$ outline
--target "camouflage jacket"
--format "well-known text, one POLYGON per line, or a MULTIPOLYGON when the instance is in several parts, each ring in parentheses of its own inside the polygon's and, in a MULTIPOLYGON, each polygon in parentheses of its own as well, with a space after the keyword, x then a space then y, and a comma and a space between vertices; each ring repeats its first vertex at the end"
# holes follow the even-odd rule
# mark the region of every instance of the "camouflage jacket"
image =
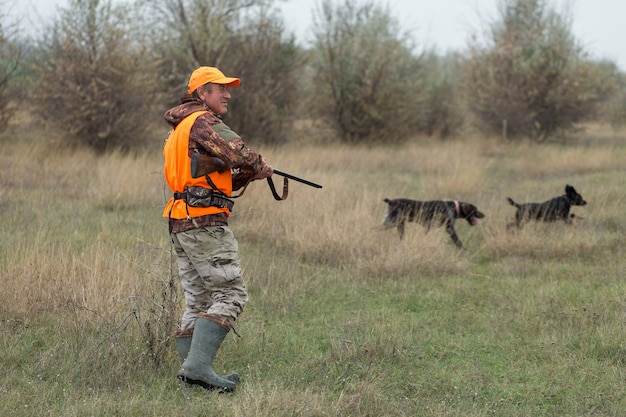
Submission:
MULTIPOLYGON (((186 95, 178 105, 166 111, 164 115, 165 120, 173 129, 188 116, 197 111, 208 111, 197 118, 191 129, 189 139, 189 157, 195 152, 218 157, 232 168, 232 179, 233 191, 239 190, 250 182, 253 176, 263 168, 262 156, 245 145, 241 137, 224 124, 220 117, 207 107, 201 100, 186 95)), ((194 228, 212 225, 226 224, 227 216, 210 215, 203 218, 181 220, 171 219, 170 227, 174 233, 194 228)))
POLYGON ((164 115, 166 121, 173 129, 185 118, 196 111, 207 111, 207 113, 198 117, 191 130, 189 140, 189 156, 197 152, 217 157, 234 169, 233 178, 233 190, 237 190, 246 184, 253 175, 262 169, 262 156, 245 145, 239 135, 234 132, 222 122, 221 118, 214 113, 200 100, 187 95, 179 105, 168 110, 164 115), (219 130, 225 137, 220 136, 213 127, 217 125, 221 126, 219 130))

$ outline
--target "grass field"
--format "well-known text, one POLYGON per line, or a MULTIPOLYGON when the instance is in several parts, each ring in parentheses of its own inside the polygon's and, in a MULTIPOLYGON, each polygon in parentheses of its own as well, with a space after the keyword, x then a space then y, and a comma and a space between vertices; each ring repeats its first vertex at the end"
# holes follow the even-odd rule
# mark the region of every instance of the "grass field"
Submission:
POLYGON ((250 300, 248 307, 225 342, 214 363, 218 372, 238 371, 243 378, 236 393, 225 395, 183 387, 175 377, 179 364, 171 334, 183 308, 162 208, 168 196, 162 177, 161 141, 141 155, 112 154, 104 157, 9 135, 1 139, 0 206, 4 218, 0 234, 0 312, 2 335, 0 350, 0 416, 583 416, 626 416, 626 289, 625 234, 626 134, 594 126, 567 144, 504 143, 495 139, 475 138, 422 142, 401 147, 296 145, 275 149, 259 149, 275 167, 325 185, 320 191, 291 181, 288 200, 274 201, 265 182, 254 183, 236 203, 230 225, 238 239, 250 300), (487 216, 477 228, 458 221, 456 230, 467 249, 458 251, 442 228, 426 232, 420 225, 409 224, 402 242, 393 230, 381 230, 386 197, 425 199, 454 198, 475 203, 487 216), (531 224, 515 234, 506 230, 515 213, 505 197, 520 201, 543 201, 563 193, 566 184, 574 185, 589 205, 572 209, 578 217, 573 224, 531 224))

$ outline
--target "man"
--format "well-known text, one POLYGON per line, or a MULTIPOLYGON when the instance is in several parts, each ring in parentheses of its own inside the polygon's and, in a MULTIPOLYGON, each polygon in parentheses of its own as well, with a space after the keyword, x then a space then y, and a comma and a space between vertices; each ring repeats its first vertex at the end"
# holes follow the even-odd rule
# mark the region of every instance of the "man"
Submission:
POLYGON ((177 377, 190 384, 199 385, 207 389, 234 390, 239 379, 236 373, 221 377, 214 372, 212 364, 217 351, 247 302, 248 298, 238 255, 238 244, 227 224, 233 204, 232 192, 246 186, 251 181, 271 176, 273 171, 262 156, 246 146, 240 137, 221 121, 220 117, 227 112, 231 95, 229 89, 239 86, 240 79, 225 76, 218 68, 202 66, 192 73, 188 85, 188 93, 183 96, 179 105, 168 110, 163 117, 172 128, 164 148, 164 176, 174 195, 166 205, 163 216, 169 219, 170 236, 178 259, 178 271, 185 298, 185 309, 180 327, 175 333, 177 349, 183 365, 177 377), (195 153, 206 154, 221 159, 229 169, 195 178, 191 174, 191 156, 195 153))

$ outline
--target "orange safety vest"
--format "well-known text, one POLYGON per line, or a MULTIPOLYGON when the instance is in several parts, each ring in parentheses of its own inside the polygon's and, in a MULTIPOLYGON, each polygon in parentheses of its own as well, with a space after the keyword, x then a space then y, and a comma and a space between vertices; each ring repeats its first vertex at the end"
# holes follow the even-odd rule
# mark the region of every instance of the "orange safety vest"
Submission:
MULTIPOLYGON (((182 120, 170 134, 164 148, 163 154, 165 159, 164 170, 165 179, 172 192, 183 192, 187 186, 199 186, 213 189, 204 176, 197 178, 191 178, 191 159, 189 155, 189 137, 192 126, 198 117, 208 112, 204 111, 199 111, 193 113, 182 120)), ((165 206, 163 216, 167 218, 180 219, 224 212, 229 216, 231 211, 227 208, 209 207, 189 207, 184 200, 176 199, 172 197, 165 206)), ((230 197, 232 193, 232 175, 230 170, 226 170, 222 173, 214 172, 209 175, 211 180, 221 194, 230 197)))

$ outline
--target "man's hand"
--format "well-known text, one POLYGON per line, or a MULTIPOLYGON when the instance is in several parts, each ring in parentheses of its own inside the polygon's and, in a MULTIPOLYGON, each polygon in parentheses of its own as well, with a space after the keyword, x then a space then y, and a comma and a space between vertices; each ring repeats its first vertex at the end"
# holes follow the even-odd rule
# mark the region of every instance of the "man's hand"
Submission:
POLYGON ((262 166, 261 170, 257 173, 255 175, 252 180, 257 180, 266 178, 272 176, 273 172, 273 169, 266 161, 264 157, 262 160, 262 166))

